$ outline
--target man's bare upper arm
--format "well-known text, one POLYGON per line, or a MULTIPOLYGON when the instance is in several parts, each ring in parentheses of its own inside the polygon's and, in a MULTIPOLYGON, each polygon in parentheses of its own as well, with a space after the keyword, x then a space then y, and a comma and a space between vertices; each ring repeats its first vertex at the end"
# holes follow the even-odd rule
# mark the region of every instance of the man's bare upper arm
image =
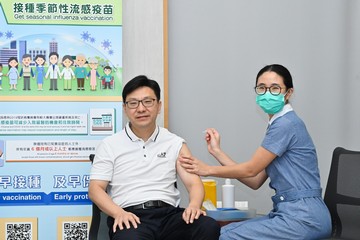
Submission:
POLYGON ((106 191, 107 187, 109 183, 109 181, 101 180, 92 179, 91 181, 90 179, 89 190, 92 188, 100 187, 102 190, 106 191))
MULTIPOLYGON (((178 159, 176 162, 176 166, 177 172, 180 178, 184 184, 187 188, 196 181, 199 180, 200 180, 200 178, 199 176, 195 174, 189 173, 180 165, 180 161, 178 159)), ((191 154, 190 150, 184 142, 178 156, 191 156, 191 154)))

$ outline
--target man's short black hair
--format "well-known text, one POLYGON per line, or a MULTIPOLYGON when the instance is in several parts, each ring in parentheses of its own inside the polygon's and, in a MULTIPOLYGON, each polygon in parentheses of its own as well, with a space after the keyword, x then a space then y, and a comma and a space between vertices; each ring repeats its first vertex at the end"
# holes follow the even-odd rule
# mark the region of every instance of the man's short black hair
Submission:
POLYGON ((144 75, 140 75, 135 77, 128 82, 126 84, 123 89, 122 95, 123 101, 124 103, 126 100, 127 95, 139 88, 144 87, 148 87, 152 89, 153 90, 158 102, 160 99, 160 94, 161 92, 159 84, 154 80, 147 78, 148 77, 144 75))

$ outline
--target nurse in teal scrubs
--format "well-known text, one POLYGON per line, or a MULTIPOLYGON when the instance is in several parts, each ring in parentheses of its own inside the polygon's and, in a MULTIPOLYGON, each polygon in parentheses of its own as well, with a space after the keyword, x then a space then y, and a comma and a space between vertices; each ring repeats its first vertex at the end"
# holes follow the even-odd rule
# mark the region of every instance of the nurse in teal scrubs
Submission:
POLYGON ((188 172, 195 173, 201 176, 211 176, 227 178, 234 178, 253 189, 258 189, 270 177, 270 187, 276 192, 272 198, 273 208, 268 215, 250 220, 228 224, 222 228, 220 240, 264 239, 302 239, 306 240, 321 239, 331 236, 331 220, 329 212, 322 198, 322 194, 316 149, 303 121, 297 115, 288 101, 293 93, 293 81, 290 73, 283 65, 273 64, 261 69, 257 75, 255 88, 256 102, 269 117, 268 127, 262 143, 248 161, 237 163, 220 148, 220 135, 216 130, 211 128, 207 129, 206 138, 208 150, 219 162, 223 166, 210 166, 194 157, 184 157, 180 159, 182 165, 188 172))

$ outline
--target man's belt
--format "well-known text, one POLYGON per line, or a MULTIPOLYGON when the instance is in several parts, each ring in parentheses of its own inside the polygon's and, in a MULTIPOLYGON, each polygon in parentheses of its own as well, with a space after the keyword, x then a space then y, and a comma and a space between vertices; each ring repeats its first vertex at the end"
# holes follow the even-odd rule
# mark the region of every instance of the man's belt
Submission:
POLYGON ((171 205, 160 200, 152 200, 140 204, 127 207, 125 209, 133 210, 142 209, 149 209, 158 208, 167 207, 171 206, 171 205))

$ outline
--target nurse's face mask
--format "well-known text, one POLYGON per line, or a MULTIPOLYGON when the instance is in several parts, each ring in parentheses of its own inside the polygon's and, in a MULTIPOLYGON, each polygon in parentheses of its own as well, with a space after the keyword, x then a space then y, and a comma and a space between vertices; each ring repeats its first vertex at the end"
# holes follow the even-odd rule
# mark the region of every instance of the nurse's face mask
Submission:
POLYGON ((285 104, 285 96, 287 92, 284 94, 281 93, 282 88, 278 85, 274 85, 270 87, 266 87, 262 85, 255 87, 255 91, 257 95, 256 98, 256 103, 262 108, 265 113, 270 114, 275 114, 281 111, 283 108, 285 104))

